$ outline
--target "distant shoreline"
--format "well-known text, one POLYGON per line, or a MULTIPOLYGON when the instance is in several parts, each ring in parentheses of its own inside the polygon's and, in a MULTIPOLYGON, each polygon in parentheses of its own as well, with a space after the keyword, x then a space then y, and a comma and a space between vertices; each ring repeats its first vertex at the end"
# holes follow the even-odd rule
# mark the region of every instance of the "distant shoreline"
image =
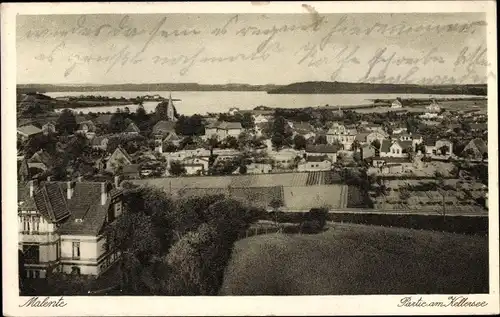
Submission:
POLYGON ((111 91, 262 91, 271 94, 418 94, 416 93, 443 95, 454 95, 458 94, 483 96, 487 94, 487 84, 447 85, 427 85, 359 83, 339 82, 310 81, 308 82, 301 82, 284 85, 266 84, 262 85, 240 84, 209 84, 187 83, 166 83, 144 84, 122 84, 100 85, 74 85, 70 86, 64 85, 40 84, 18 84, 17 89, 18 93, 29 92, 29 91, 42 93, 59 92, 88 92, 111 91))

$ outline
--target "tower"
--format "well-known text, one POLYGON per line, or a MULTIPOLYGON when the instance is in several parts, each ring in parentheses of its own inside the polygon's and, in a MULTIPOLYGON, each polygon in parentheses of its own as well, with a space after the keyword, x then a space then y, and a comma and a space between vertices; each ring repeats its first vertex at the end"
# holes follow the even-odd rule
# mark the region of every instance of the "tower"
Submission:
POLYGON ((174 121, 176 120, 175 116, 174 107, 171 95, 171 92, 169 95, 169 99, 167 105, 167 116, 169 121, 174 121))

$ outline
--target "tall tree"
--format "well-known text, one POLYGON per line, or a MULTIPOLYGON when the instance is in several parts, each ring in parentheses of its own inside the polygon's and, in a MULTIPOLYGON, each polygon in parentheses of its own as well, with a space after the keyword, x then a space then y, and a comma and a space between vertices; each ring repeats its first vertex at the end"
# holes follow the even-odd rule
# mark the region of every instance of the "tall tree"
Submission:
POLYGON ((293 141, 294 145, 297 150, 302 150, 306 148, 307 141, 306 140, 304 136, 298 134, 294 137, 293 141))
POLYGON ((275 133, 271 138, 271 141, 274 147, 278 150, 282 148, 285 144, 285 139, 283 135, 279 133, 275 133))
POLYGON ((327 140, 326 135, 320 134, 322 135, 318 135, 315 140, 315 144, 327 144, 327 140))
POLYGON ((358 140, 354 140, 351 146, 351 150, 353 151, 357 151, 361 146, 360 142, 358 140))
POLYGON ((171 161, 170 163, 170 167, 169 171, 172 175, 177 176, 178 176, 182 175, 186 173, 186 170, 182 163, 178 161, 171 161))
POLYGON ((241 120, 242 127, 246 129, 254 129, 255 127, 255 123, 254 118, 251 113, 247 113, 249 112, 245 113, 244 113, 241 120))
POLYGON ((192 116, 180 116, 177 121, 175 125, 175 132, 180 135, 191 136, 197 136, 205 134, 205 130, 202 117, 196 114, 192 116))
POLYGON ((116 112, 111 117, 109 123, 109 131, 113 133, 119 133, 124 131, 127 128, 126 113, 116 112))
POLYGON ((56 122, 56 130, 61 134, 66 135, 73 134, 77 127, 76 119, 74 114, 71 110, 67 109, 63 109, 56 122))

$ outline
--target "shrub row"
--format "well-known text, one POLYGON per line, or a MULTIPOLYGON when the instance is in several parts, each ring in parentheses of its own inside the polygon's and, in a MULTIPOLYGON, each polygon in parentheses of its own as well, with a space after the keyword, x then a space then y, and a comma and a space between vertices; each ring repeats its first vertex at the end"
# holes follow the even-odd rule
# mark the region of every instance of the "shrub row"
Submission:
POLYGON ((345 222, 362 224, 386 226, 430 230, 442 231, 466 234, 488 235, 488 217, 482 217, 451 216, 445 217, 438 215, 405 215, 383 214, 368 214, 340 213, 328 213, 328 220, 338 222, 345 222))

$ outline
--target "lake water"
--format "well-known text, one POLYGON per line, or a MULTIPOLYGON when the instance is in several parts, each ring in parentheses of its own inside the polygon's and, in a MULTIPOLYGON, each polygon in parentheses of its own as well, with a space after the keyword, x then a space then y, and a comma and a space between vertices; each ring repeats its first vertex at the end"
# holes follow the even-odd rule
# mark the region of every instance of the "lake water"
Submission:
MULTIPOLYGON (((54 92, 45 94, 52 97, 89 95, 98 95, 102 96, 132 98, 145 95, 153 95, 157 94, 168 99, 170 92, 173 99, 181 99, 173 102, 179 114, 187 115, 213 113, 227 112, 230 108, 235 107, 241 110, 250 110, 261 105, 274 108, 290 108, 313 107, 329 105, 342 107, 342 106, 371 104, 370 99, 396 99, 397 97, 406 98, 434 98, 438 99, 447 98, 463 98, 472 96, 460 95, 440 95, 418 94, 268 94, 263 91, 151 91, 104 91, 100 92, 54 92)), ((99 107, 77 108, 76 111, 85 113, 92 112, 113 112, 118 108, 129 107, 131 111, 135 111, 138 105, 132 105, 99 107)), ((153 112, 158 102, 145 102, 144 107, 147 112, 153 112)))

